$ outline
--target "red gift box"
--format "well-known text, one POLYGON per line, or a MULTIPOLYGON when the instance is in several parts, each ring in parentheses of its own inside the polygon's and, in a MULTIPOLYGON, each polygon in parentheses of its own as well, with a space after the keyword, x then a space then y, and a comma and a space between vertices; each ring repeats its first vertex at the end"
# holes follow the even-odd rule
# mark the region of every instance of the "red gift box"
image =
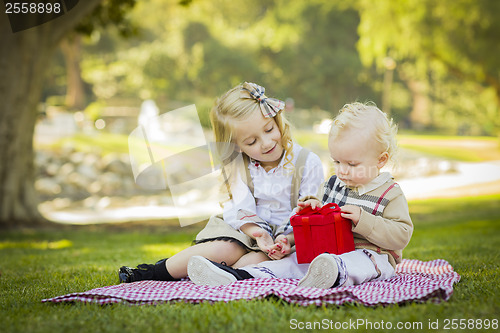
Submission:
POLYGON ((291 217, 291 224, 293 228, 298 263, 309 263, 318 255, 326 252, 336 254, 340 254, 355 250, 352 229, 352 222, 345 218, 341 217, 341 211, 338 205, 334 203, 329 203, 320 209, 314 210, 309 206, 301 210, 295 215, 291 217))

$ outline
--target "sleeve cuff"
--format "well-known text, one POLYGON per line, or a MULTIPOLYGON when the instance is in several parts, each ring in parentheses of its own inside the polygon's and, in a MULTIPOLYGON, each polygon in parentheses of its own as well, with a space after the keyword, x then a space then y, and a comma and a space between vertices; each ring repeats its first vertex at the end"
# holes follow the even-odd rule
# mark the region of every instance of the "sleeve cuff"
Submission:
POLYGON ((375 217, 362 209, 360 219, 356 225, 353 224, 353 228, 352 231, 356 233, 365 237, 369 236, 372 232, 373 226, 371 222, 370 224, 371 217, 375 217))

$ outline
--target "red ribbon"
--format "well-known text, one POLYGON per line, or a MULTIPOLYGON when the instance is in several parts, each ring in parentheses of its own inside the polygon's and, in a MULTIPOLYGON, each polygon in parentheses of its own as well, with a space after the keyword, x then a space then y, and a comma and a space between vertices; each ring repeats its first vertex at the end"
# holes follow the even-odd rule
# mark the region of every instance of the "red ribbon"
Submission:
POLYGON ((342 217, 339 215, 341 214, 338 214, 334 216, 334 222, 336 235, 337 247, 338 250, 344 250, 345 247, 344 242, 344 237, 342 237, 343 234, 342 229, 343 225, 342 224, 342 217))
POLYGON ((335 212, 340 212, 341 210, 339 206, 335 203, 328 203, 328 204, 319 209, 313 209, 309 206, 305 208, 300 210, 296 215, 304 215, 308 214, 311 215, 318 214, 323 215, 327 215, 331 214, 335 212))

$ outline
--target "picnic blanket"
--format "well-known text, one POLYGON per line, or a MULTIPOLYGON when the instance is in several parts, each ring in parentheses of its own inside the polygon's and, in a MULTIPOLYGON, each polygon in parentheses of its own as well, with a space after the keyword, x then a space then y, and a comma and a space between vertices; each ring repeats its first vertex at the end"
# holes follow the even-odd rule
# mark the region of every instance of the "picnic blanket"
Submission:
POLYGON ((288 302, 305 306, 331 304, 339 305, 349 302, 361 304, 368 306, 395 304, 411 302, 433 302, 438 303, 449 299, 453 292, 453 285, 459 281, 460 277, 446 260, 439 259, 426 262, 406 259, 396 267, 396 276, 390 279, 366 283, 361 285, 327 289, 297 287, 299 280, 293 279, 252 279, 237 281, 229 285, 216 287, 195 285, 188 279, 180 281, 141 281, 98 288, 83 292, 64 295, 42 300, 42 302, 78 302, 104 304, 123 303, 135 305, 160 304, 176 301, 190 302, 191 303, 229 301, 244 299, 260 299, 271 296, 276 296, 288 302))

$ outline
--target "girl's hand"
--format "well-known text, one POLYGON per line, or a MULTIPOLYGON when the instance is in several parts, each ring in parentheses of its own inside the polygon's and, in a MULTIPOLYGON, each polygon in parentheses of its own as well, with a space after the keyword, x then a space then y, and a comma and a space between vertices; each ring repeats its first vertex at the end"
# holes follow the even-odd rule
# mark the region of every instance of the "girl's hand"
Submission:
POLYGON ((291 247, 290 243, 288 239, 285 235, 280 235, 276 237, 275 242, 268 256, 272 259, 275 260, 281 259, 291 253, 291 247))
POLYGON ((259 227, 259 230, 253 231, 252 235, 255 239, 259 247, 264 253, 269 255, 275 243, 274 242, 270 234, 268 233, 263 229, 259 227))
POLYGON ((309 199, 303 202, 298 202, 297 212, 301 211, 300 210, 305 208, 309 206, 314 210, 323 206, 321 202, 315 199, 309 199))
POLYGON ((341 216, 345 218, 350 219, 353 223, 355 226, 359 222, 361 215, 362 212, 360 207, 352 205, 345 205, 341 207, 341 216))

